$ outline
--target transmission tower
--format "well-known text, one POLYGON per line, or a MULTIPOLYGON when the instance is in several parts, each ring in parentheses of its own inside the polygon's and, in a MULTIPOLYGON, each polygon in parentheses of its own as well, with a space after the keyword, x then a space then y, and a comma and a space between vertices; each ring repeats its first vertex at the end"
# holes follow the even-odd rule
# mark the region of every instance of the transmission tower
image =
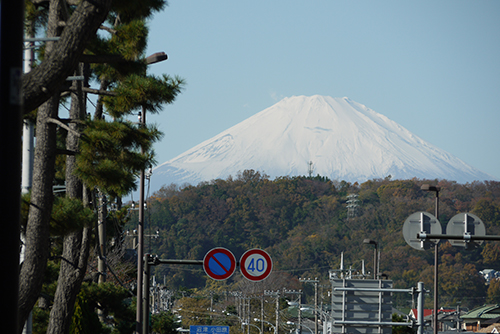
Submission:
POLYGON ((358 195, 356 194, 350 194, 346 197, 348 198, 347 203, 348 214, 348 218, 352 218, 357 216, 358 212, 358 206, 359 208, 358 202, 359 204, 358 195))

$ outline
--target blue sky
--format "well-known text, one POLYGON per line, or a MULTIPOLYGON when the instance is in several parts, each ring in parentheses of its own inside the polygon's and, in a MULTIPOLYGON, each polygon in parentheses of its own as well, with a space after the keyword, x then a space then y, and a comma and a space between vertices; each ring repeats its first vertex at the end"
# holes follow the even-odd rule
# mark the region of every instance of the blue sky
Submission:
POLYGON ((149 66, 149 73, 177 75, 187 80, 185 89, 173 104, 167 105, 159 115, 148 115, 147 121, 156 123, 166 135, 155 146, 158 163, 165 162, 286 97, 297 95, 323 95, 335 97, 348 97, 390 118, 423 139, 447 151, 473 166, 500 179, 500 1, 384 1, 329 1, 263 0, 247 1, 221 0, 169 0, 169 6, 150 20, 150 34, 147 55, 163 50, 170 56, 167 61, 149 66))

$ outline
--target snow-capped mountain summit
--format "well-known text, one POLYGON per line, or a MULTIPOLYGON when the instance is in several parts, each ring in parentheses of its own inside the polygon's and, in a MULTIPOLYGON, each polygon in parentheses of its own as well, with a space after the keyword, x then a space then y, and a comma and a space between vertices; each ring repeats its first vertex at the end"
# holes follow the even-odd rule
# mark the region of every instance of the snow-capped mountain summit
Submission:
POLYGON ((348 98, 335 98, 316 95, 312 96, 295 96, 286 98, 210 139, 203 142, 175 158, 156 167, 151 178, 152 190, 158 190, 161 186, 174 183, 180 186, 186 183, 196 186, 199 182, 236 176, 239 171, 251 169, 267 174, 271 177, 308 175, 309 163, 313 164, 313 175, 325 176, 333 180, 339 180, 363 182, 370 179, 390 176, 394 179, 426 178, 454 180, 461 183, 477 180, 493 180, 493 177, 474 168, 448 153, 423 140, 388 118, 348 98))

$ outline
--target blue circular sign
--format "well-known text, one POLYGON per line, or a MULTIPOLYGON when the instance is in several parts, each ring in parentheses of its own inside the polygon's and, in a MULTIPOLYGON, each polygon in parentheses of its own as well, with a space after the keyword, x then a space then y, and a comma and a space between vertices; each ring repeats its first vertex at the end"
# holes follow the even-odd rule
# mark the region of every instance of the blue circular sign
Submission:
POLYGON ((214 248, 207 253, 204 258, 203 263, 203 268, 207 275, 213 279, 218 280, 224 280, 232 276, 236 268, 236 259, 232 252, 224 248, 214 248))

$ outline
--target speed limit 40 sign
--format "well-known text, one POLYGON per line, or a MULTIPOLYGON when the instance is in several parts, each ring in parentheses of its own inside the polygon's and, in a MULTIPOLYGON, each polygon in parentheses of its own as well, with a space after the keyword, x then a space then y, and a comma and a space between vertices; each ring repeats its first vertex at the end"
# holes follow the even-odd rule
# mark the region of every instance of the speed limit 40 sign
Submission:
POLYGON ((240 260, 240 271, 244 277, 251 281, 260 281, 268 277, 272 270, 272 262, 271 258, 268 253, 260 249, 250 249, 243 254, 240 260))

